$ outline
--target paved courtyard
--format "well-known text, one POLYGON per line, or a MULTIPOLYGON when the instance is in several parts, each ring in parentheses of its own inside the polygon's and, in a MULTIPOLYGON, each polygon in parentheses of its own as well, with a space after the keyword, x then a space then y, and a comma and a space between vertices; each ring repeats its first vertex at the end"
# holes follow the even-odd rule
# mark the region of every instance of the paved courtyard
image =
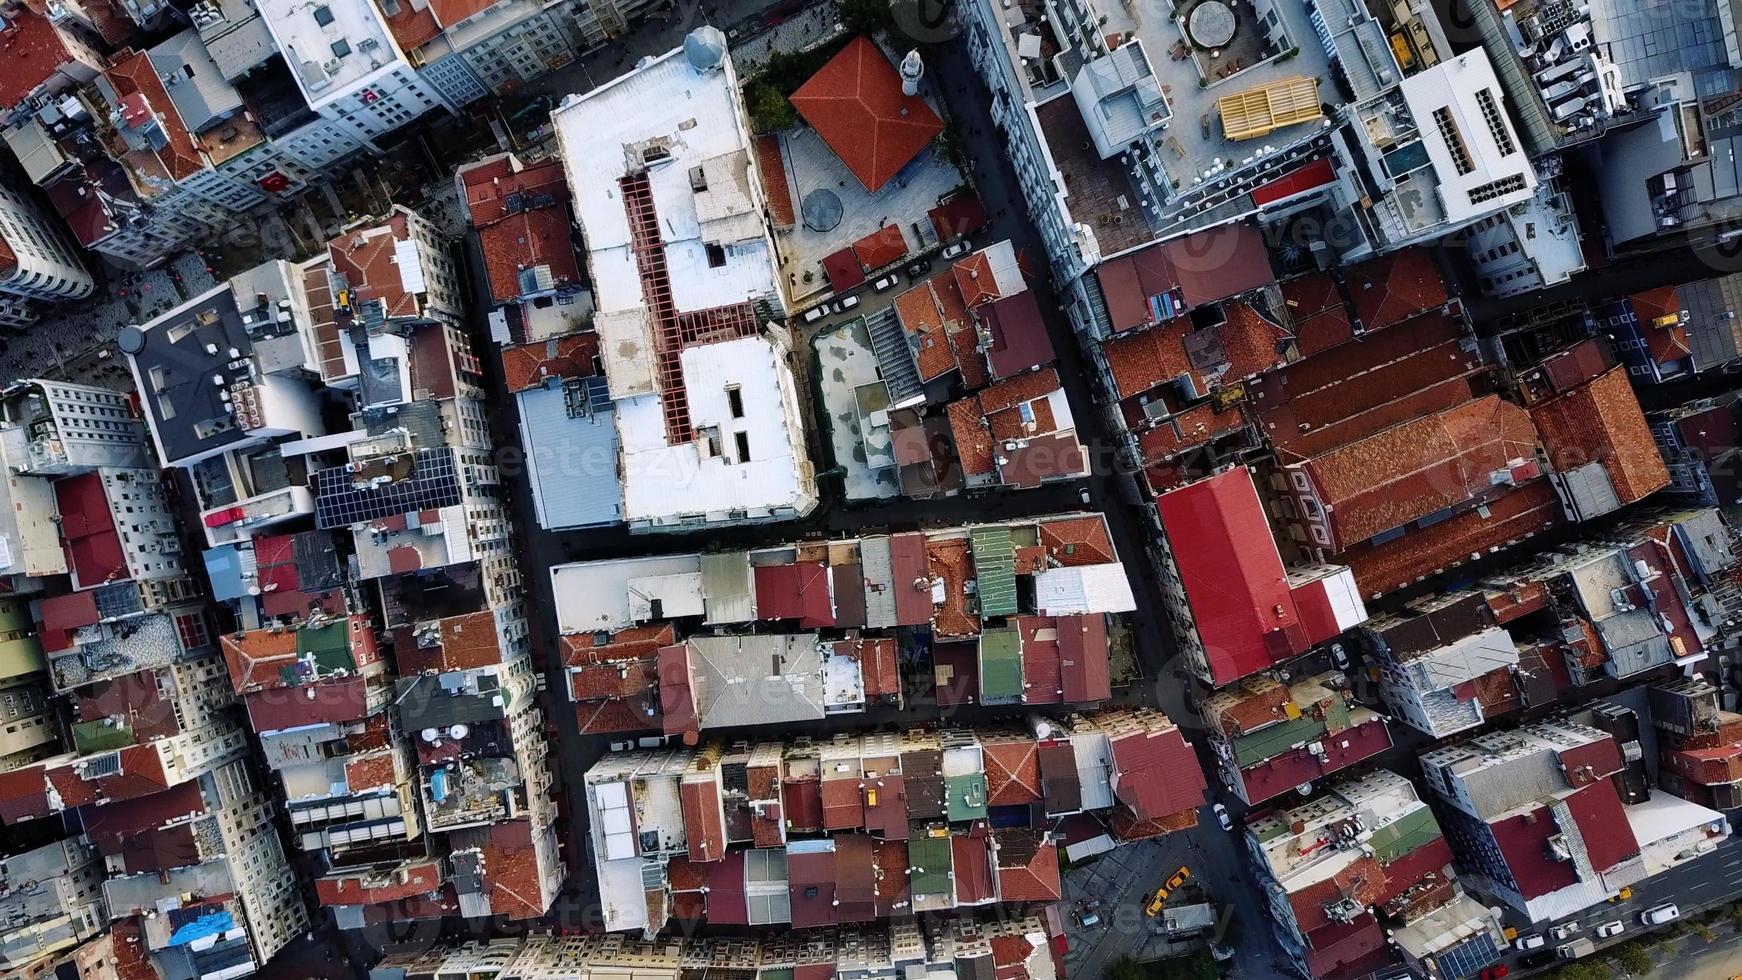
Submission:
POLYGON ((830 288, 820 265, 825 257, 890 224, 899 225, 910 252, 922 251, 932 243, 932 233, 926 212, 939 204, 939 200, 964 182, 956 168, 940 160, 932 149, 926 150, 876 193, 869 193, 830 147, 809 127, 799 126, 779 134, 794 210, 801 218, 794 228, 777 232, 776 244, 789 277, 788 284, 795 306, 805 306, 807 298, 820 295, 830 288), (827 231, 813 231, 803 225, 804 195, 818 189, 832 191, 842 203, 841 223, 827 231), (812 281, 803 280, 808 271, 812 281))

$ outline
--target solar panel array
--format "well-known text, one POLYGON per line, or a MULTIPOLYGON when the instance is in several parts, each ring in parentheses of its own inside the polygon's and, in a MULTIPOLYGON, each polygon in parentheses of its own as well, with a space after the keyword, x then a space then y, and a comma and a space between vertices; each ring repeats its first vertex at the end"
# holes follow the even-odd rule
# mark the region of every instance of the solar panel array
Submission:
POLYGON ((412 472, 405 479, 373 486, 358 487, 353 481, 353 473, 343 466, 319 471, 314 475, 317 526, 323 528, 346 527, 395 515, 456 505, 461 501, 460 483, 452 451, 445 448, 416 450, 412 472))

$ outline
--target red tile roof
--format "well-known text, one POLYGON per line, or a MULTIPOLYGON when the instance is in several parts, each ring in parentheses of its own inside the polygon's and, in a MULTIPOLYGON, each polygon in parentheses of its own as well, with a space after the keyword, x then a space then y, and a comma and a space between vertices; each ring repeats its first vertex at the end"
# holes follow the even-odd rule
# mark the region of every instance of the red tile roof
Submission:
POLYGON ((1106 358, 1117 396, 1121 399, 1131 397, 1183 376, 1191 378, 1194 387, 1201 391, 1204 386, 1202 380, 1192 367, 1184 347, 1184 337, 1192 329, 1188 320, 1175 320, 1140 332, 1116 337, 1103 344, 1102 351, 1106 358))
POLYGON ((1057 618, 1064 701, 1074 703, 1107 700, 1111 695, 1105 615, 1100 614, 1061 616, 1057 618))
POLYGON ((1156 819, 1203 805, 1207 783, 1193 751, 1176 726, 1163 730, 1153 730, 1116 736, 1109 739, 1113 760, 1115 795, 1140 818, 1156 819))
POLYGON ((983 204, 977 194, 970 190, 955 195, 947 202, 928 211, 928 218, 940 241, 945 241, 977 231, 987 223, 987 216, 983 204))
POLYGON ((895 597, 897 626, 925 625, 931 622, 933 607, 931 602, 929 588, 918 588, 915 583, 929 575, 925 536, 917 532, 905 532, 892 535, 890 539, 892 574, 891 588, 895 597))
POLYGON ((828 567, 819 562, 796 562, 791 564, 759 566, 754 569, 756 606, 758 618, 766 620, 795 619, 805 628, 816 628, 835 625, 828 567))
POLYGON ((466 19, 492 6, 496 0, 430 0, 429 7, 439 23, 445 28, 451 28, 466 19))
POLYGON ((1044 396, 1060 388, 1057 371, 1050 366, 1041 370, 1026 373, 1000 382, 979 392, 980 410, 989 415, 1044 396))
POLYGON ((944 130, 944 124, 922 97, 903 95, 900 76, 883 52, 866 36, 858 36, 789 98, 794 108, 811 125, 869 191, 876 192, 944 130))
POLYGON ((1145 464, 1159 462, 1203 446, 1246 427, 1248 421, 1238 409, 1218 411, 1213 402, 1205 401, 1162 421, 1138 436, 1145 464))
POLYGON ((1199 306, 1242 294, 1270 283, 1273 279, 1263 235, 1253 224, 1223 225, 1144 248, 1137 252, 1105 261, 1096 269, 1115 331, 1123 331, 1169 318, 1158 314, 1151 302, 1165 294, 1174 295, 1173 317, 1199 306))
POLYGON ((262 733, 321 723, 336 724, 361 720, 368 714, 369 681, 359 673, 289 689, 267 689, 251 691, 243 697, 250 724, 254 731, 262 733))
POLYGON ((1267 517, 1248 470, 1239 467, 1158 496, 1157 505, 1208 661, 1214 685, 1218 686, 1263 669, 1306 648, 1305 637, 1267 517))
POLYGON ((1475 509, 1465 511, 1420 532, 1411 532, 1379 544, 1365 542, 1343 552, 1338 560, 1352 569, 1363 596, 1378 596, 1514 543, 1558 525, 1564 519, 1560 501, 1550 483, 1538 479, 1486 503, 1487 514, 1475 509))
POLYGON ((1038 802, 1042 799, 1039 770, 1039 744, 1032 739, 1013 736, 1007 739, 982 738, 982 751, 988 786, 988 803, 993 806, 1025 805, 1038 802))
POLYGON ((964 477, 974 477, 994 473, 996 468, 993 441, 977 399, 971 396, 951 403, 945 408, 958 460, 964 477))
POLYGON ((1443 306, 1449 300, 1444 282, 1428 250, 1411 248, 1363 263, 1346 271, 1345 278, 1357 315, 1367 331, 1375 331, 1398 324, 1417 314, 1443 306))
POLYGON ((718 781, 710 776, 705 778, 685 777, 680 784, 680 792, 689 858, 693 861, 717 861, 726 854, 725 829, 718 781))
POLYGON ((940 308, 932 283, 928 281, 915 286, 898 295, 893 303, 898 318, 907 332, 914 335, 917 342, 916 356, 919 375, 922 381, 930 381, 956 368, 957 364, 944 316, 940 308))
POLYGON ((991 901, 996 897, 996 885, 988 838, 966 835, 954 835, 950 838, 956 903, 960 906, 975 905, 991 901))
POLYGON ((970 610, 966 584, 975 574, 967 537, 950 539, 935 539, 926 541, 928 566, 933 577, 942 580, 943 603, 934 607, 932 617, 934 630, 939 636, 954 637, 979 635, 980 618, 970 610))
POLYGON ((821 263, 831 288, 838 292, 843 292, 863 284, 867 278, 852 248, 848 247, 825 256, 821 263))
POLYGON ((783 806, 790 830, 801 833, 818 832, 823 829, 823 809, 820 782, 815 779, 789 779, 784 782, 782 788, 783 806))
POLYGON ((1025 290, 1012 296, 993 301, 979 310, 993 339, 985 354, 992 378, 1003 379, 1053 362, 1055 353, 1046 329, 1036 295, 1032 290, 1025 290))
POLYGON ((778 228, 790 228, 796 224, 797 218, 788 181, 780 139, 778 135, 757 136, 753 141, 758 172, 771 218, 778 228))
POLYGON ((131 577, 100 474, 91 472, 58 480, 53 483, 57 509, 61 522, 61 534, 68 563, 79 586, 86 588, 131 577))
POLYGON ((1602 465, 1621 504, 1630 504, 1669 484, 1669 475, 1623 368, 1617 366, 1588 384, 1534 405, 1529 412, 1538 429, 1552 469, 1564 472, 1594 461, 1602 465))
POLYGON ((1247 800, 1254 805, 1274 798, 1298 786, 1315 781, 1372 757, 1390 748, 1393 742, 1383 719, 1374 718, 1336 734, 1336 738, 1322 740, 1326 758, 1322 760, 1310 754, 1303 745, 1242 770, 1242 782, 1247 800))
POLYGON ((1056 845, 1043 839, 1040 832, 1026 827, 994 830, 995 839, 999 845, 997 875, 999 900, 1004 903, 1057 901, 1063 896, 1056 845))
POLYGON ((1333 548, 1339 550, 1416 519, 1481 498, 1495 487, 1491 474, 1508 470, 1511 460, 1522 460, 1533 467, 1537 431, 1528 412, 1494 394, 1403 424, 1312 459, 1304 466, 1328 515, 1334 535, 1333 548))
POLYGON ((61 67, 71 60, 71 54, 59 32, 49 19, 27 5, 20 5, 7 15, 7 29, 0 33, 0 57, 7 65, 7 69, 0 73, 0 109, 10 110, 31 94, 37 86, 51 79, 61 67))
POLYGON ((599 350, 598 334, 589 332, 523 344, 503 347, 501 353, 505 383, 510 394, 542 385, 547 379, 591 377, 596 373, 594 359, 599 350))
POLYGON ((824 829, 829 830, 859 829, 865 825, 864 809, 859 787, 859 777, 855 775, 850 778, 838 778, 822 780, 820 786, 824 829))
POLYGON ((533 290, 522 289, 520 272, 547 266, 551 282, 556 288, 576 284, 580 281, 579 263, 570 236, 571 225, 566 208, 559 205, 525 210, 480 229, 478 233, 493 298, 498 302, 510 302, 533 290))
POLYGON ((122 52, 106 73, 117 95, 124 100, 131 98, 144 100, 158 119, 165 136, 165 145, 154 154, 172 180, 179 181, 205 170, 207 164, 174 106, 159 74, 145 53, 122 52))
POLYGON ((1044 522, 1039 525, 1039 540, 1049 558, 1061 566, 1071 566, 1105 564, 1115 561, 1114 550, 1104 517, 1096 515, 1078 518, 1063 518, 1044 522))
POLYGON ((1015 621, 1021 636, 1022 701, 1026 704, 1057 704, 1063 701, 1059 633, 1053 618, 1037 616, 1018 616, 1015 621))
POLYGON ((490 829, 490 842, 481 848, 484 870, 484 891, 489 900, 492 914, 503 916, 511 920, 524 920, 538 918, 544 914, 546 907, 536 851, 529 838, 530 822, 525 819, 494 824, 490 829))
POLYGON ((908 247, 899 224, 889 224, 855 241, 852 247, 861 266, 869 273, 899 261, 908 254, 908 247))
MULTIPOLYGON (((396 43, 402 51, 409 52, 441 34, 443 29, 427 6, 416 6, 406 3, 398 3, 395 12, 389 16, 383 8, 383 16, 396 43)), ((379 0, 376 5, 382 6, 379 0)))

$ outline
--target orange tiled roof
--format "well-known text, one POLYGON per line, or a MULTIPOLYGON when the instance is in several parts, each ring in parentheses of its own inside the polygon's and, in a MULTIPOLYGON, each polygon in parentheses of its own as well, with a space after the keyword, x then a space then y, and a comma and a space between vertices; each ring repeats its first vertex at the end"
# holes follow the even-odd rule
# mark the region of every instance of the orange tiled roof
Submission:
POLYGON ((968 636, 979 635, 980 621, 977 614, 969 610, 969 599, 965 587, 968 580, 976 575, 966 536, 961 538, 929 539, 926 543, 928 569, 931 575, 943 581, 944 602, 933 609, 933 631, 942 636, 968 636))
POLYGON ((1138 441, 1146 463, 1153 463, 1208 444, 1216 439, 1243 428, 1247 422, 1240 411, 1232 409, 1218 412, 1210 402, 1206 401, 1166 419, 1139 435, 1138 441))
POLYGON ((931 381, 956 367, 956 361, 931 284, 927 282, 910 288, 897 296, 894 305, 898 317, 906 331, 916 336, 918 348, 917 359, 921 381, 931 381))
POLYGON ((1057 371, 1051 366, 1004 380, 980 392, 979 398, 981 410, 989 415, 1046 395, 1060 388, 1057 371))
POLYGON ((599 349, 598 334, 587 332, 502 348, 501 354, 505 384, 508 392, 513 393, 540 386, 549 378, 576 378, 592 376, 595 372, 594 359, 599 349))
POLYGON ((1053 520, 1040 525, 1040 541, 1052 559, 1065 566, 1104 564, 1115 561, 1114 551, 1104 518, 1097 516, 1053 520))
POLYGON ((206 163, 174 106, 157 72, 144 52, 123 52, 106 74, 119 97, 124 99, 137 95, 145 100, 159 119, 166 139, 165 146, 155 152, 171 179, 179 181, 206 169, 206 163))
POLYGON ((779 136, 765 135, 756 138, 753 143, 758 163, 758 171, 770 215, 777 227, 788 228, 795 225, 797 219, 787 178, 779 136))
POLYGON ((975 476, 995 472, 995 462, 992 438, 981 414, 977 399, 968 397, 949 404, 946 409, 957 454, 964 476, 975 476))
POLYGON ((1555 526, 1563 518, 1558 496, 1547 481, 1536 480, 1488 502, 1485 515, 1478 509, 1467 510, 1422 531, 1410 532, 1380 544, 1364 543, 1342 552, 1338 560, 1351 568, 1363 596, 1375 597, 1407 585, 1555 526))
POLYGON ((1562 472, 1596 461, 1602 466, 1613 486, 1621 505, 1636 501, 1669 484, 1669 475, 1622 366, 1617 366, 1585 385, 1537 404, 1530 410, 1548 454, 1551 468, 1562 472))
POLYGON ((867 37, 859 35, 789 97, 794 108, 811 125, 869 191, 877 191, 944 130, 943 122, 922 97, 903 95, 899 74, 881 50, 867 37))
POLYGON ((1532 459, 1537 435, 1529 412, 1492 394, 1439 413, 1399 425, 1317 457, 1304 464, 1312 474, 1322 504, 1330 513, 1344 547, 1487 493, 1493 486, 1489 476, 1515 458, 1532 459))
POLYGON ((1128 398, 1182 376, 1190 375, 1196 387, 1203 388, 1202 382, 1191 365, 1184 346, 1184 338, 1191 328, 1191 320, 1182 317, 1143 331, 1120 335, 1102 345, 1119 399, 1128 398))
POLYGON ((6 64, 6 70, 0 72, 0 106, 9 109, 28 97, 37 86, 49 80, 72 57, 58 30, 46 16, 26 5, 21 5, 8 16, 8 30, 0 36, 0 57, 6 64))

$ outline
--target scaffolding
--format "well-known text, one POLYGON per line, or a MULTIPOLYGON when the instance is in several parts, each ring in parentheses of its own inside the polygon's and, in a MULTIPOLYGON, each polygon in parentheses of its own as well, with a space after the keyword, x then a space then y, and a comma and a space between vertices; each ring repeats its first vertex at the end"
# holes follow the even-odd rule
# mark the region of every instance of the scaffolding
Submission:
POLYGON ((1236 141, 1263 137, 1278 129, 1322 118, 1323 110, 1317 93, 1318 79, 1304 76, 1296 76, 1223 97, 1216 102, 1226 138, 1236 141))
POLYGON ((660 392, 669 442, 674 445, 690 440, 693 435, 681 360, 682 340, 680 323, 672 293, 664 244, 649 178, 645 170, 620 178, 620 186, 655 350, 655 375, 660 392))

